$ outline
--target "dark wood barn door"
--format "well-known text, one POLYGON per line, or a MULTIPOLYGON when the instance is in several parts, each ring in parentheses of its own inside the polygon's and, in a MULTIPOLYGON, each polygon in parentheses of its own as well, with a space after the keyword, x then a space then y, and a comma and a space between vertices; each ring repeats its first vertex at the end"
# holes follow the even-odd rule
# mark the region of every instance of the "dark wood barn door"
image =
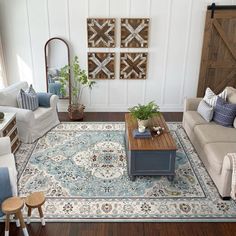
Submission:
POLYGON ((219 93, 221 91, 227 86, 231 86, 236 87, 236 6, 215 6, 213 5, 208 7, 206 18, 205 29, 202 53, 201 64, 198 87, 197 96, 200 97, 204 96, 204 94, 206 87, 210 87, 215 93, 219 93))

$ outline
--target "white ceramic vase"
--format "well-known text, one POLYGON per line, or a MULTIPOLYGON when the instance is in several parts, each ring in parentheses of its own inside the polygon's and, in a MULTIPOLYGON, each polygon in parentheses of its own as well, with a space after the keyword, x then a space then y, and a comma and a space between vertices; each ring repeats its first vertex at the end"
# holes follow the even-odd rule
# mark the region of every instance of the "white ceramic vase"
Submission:
POLYGON ((143 120, 137 119, 138 123, 138 127, 143 126, 146 128, 148 127, 150 119, 143 120))

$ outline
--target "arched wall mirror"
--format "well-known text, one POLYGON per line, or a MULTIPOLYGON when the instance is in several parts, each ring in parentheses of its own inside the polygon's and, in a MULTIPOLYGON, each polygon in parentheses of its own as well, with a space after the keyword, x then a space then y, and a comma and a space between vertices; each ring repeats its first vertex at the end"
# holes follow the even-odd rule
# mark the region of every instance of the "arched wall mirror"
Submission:
POLYGON ((70 88, 71 90, 70 82, 71 84, 70 77, 70 72, 67 80, 63 79, 66 77, 62 77, 60 72, 63 67, 67 65, 70 66, 70 56, 69 47, 66 41, 60 38, 56 37, 49 39, 44 46, 45 62, 46 77, 47 91, 48 92, 58 95, 60 99, 69 99, 69 104, 71 101, 71 95, 70 88))

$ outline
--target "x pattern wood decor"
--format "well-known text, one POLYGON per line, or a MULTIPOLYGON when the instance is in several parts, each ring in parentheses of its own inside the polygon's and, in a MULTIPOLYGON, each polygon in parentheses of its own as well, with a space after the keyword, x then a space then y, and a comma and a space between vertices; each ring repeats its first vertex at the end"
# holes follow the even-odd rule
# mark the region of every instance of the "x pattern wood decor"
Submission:
POLYGON ((87 25, 88 43, 88 47, 101 48, 110 48, 115 47, 115 19, 111 18, 107 19, 96 19, 91 18, 87 19, 87 25))
POLYGON ((121 53, 120 56, 120 79, 146 79, 147 59, 147 53, 121 53))
POLYGON ((115 72, 114 68, 115 58, 115 53, 88 53, 88 75, 89 79, 115 79, 115 72))
POLYGON ((124 18, 122 19, 121 20, 121 47, 126 48, 147 48, 148 46, 148 37, 149 19, 147 18, 142 19, 134 18, 124 18))

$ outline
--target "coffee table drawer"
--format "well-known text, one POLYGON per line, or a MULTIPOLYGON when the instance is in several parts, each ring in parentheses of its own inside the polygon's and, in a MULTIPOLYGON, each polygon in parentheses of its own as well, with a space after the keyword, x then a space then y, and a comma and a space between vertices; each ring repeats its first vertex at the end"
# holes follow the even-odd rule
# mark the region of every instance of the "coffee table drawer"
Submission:
POLYGON ((132 177, 142 175, 161 175, 172 176, 172 178, 175 174, 175 163, 176 151, 134 151, 130 152, 130 150, 127 154, 128 158, 128 168, 129 176, 132 177))
POLYGON ((135 157, 131 157, 131 166, 133 167, 131 171, 137 172, 136 173, 148 171, 149 175, 151 171, 156 172, 160 173, 159 174, 168 172, 168 173, 174 170, 174 156, 175 154, 171 152, 159 152, 143 151, 139 151, 137 152, 131 153, 136 156, 135 157))

